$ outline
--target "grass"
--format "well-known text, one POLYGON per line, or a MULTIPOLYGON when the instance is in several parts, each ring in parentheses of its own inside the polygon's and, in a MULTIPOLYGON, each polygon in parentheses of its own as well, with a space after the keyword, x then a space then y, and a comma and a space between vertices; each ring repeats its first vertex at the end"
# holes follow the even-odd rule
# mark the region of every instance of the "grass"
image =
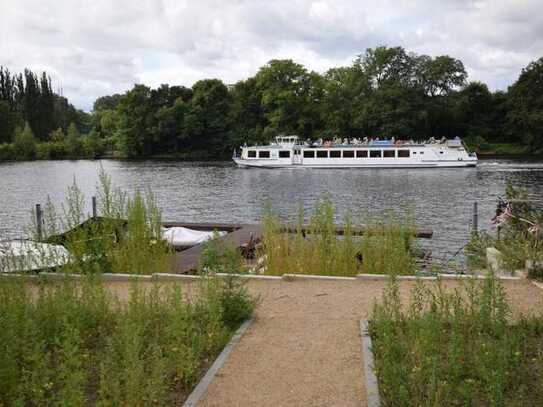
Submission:
MULTIPOLYGON (((128 299, 121 301, 107 290, 96 276, 91 274, 78 283, 68 279, 57 283, 41 279, 36 286, 30 286, 22 280, 6 279, 0 280, 0 406, 23 405, 35 406, 58 405, 72 406, 77 405, 118 406, 177 405, 183 401, 204 371, 220 351, 238 326, 251 315, 256 303, 238 278, 218 279, 213 276, 219 271, 241 272, 231 262, 226 265, 222 254, 214 253, 215 248, 209 247, 206 274, 190 297, 181 285, 162 286, 155 284, 144 290, 135 281, 131 287, 128 299)), ((234 259, 234 254, 227 254, 228 259, 234 259)))
POLYGON ((370 323, 370 331, 380 392, 384 406, 406 406, 410 405, 445 406, 543 406, 543 383, 541 379, 541 368, 543 364, 543 319, 532 317, 520 317, 514 320, 500 282, 491 276, 484 280, 468 280, 463 287, 452 292, 446 292, 439 281, 435 289, 428 288, 419 281, 412 293, 410 304, 402 304, 397 281, 391 279, 382 299, 375 307, 370 323))
POLYGON ((265 260, 266 274, 281 275, 286 273, 340 276, 353 276, 359 273, 388 274, 412 274, 416 272, 413 256, 415 228, 410 220, 402 220, 392 213, 385 214, 384 221, 366 221, 363 237, 355 236, 355 227, 350 216, 343 216, 343 236, 336 235, 335 210, 329 199, 325 198, 317 202, 307 227, 304 227, 305 216, 304 211, 300 208, 294 233, 285 233, 286 228, 268 208, 265 213, 263 224, 263 242, 261 254, 265 260))

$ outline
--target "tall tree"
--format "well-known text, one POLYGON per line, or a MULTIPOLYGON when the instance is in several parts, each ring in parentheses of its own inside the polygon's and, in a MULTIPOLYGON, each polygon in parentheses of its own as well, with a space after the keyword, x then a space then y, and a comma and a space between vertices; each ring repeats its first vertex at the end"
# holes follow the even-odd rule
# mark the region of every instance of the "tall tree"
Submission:
POLYGON ((516 131, 519 136, 521 141, 535 148, 539 148, 543 147, 543 57, 536 61, 532 62, 526 67, 522 71, 517 81, 509 88, 509 92, 511 109, 508 118, 510 126, 516 131))

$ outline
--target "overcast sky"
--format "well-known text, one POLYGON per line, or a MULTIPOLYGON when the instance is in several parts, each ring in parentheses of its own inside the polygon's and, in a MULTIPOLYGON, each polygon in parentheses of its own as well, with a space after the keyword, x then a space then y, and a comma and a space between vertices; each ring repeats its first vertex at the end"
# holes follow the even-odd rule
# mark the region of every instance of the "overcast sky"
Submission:
POLYGON ((190 86, 199 79, 216 77, 229 84, 253 75, 261 65, 274 58, 290 58, 312 70, 323 72, 332 66, 349 65, 356 55, 378 45, 400 46, 419 54, 439 55, 446 54, 463 60, 471 79, 485 82, 493 89, 506 89, 518 76, 521 69, 533 60, 543 56, 543 6, 540 0, 479 1, 457 0, 413 0, 409 1, 363 0, 342 1, 338 0, 245 0, 232 1, 192 0, 0 0, 0 64, 18 72, 26 67, 36 70, 45 70, 52 76, 54 89, 62 88, 64 93, 76 107, 89 110, 97 97, 127 90, 136 82, 155 87, 162 83, 190 86))

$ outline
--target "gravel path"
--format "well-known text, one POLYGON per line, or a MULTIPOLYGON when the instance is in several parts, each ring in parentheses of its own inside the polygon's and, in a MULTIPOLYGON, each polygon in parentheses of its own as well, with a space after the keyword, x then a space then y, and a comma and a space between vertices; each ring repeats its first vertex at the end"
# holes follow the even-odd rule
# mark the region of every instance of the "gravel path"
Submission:
MULTIPOLYGON (((359 319, 369 317, 375 299, 379 298, 386 283, 377 281, 305 281, 249 281, 248 286, 250 291, 261 298, 254 322, 236 347, 200 402, 200 407, 249 406, 269 407, 292 406, 365 406, 364 380, 362 367, 361 340, 359 336, 359 319)), ((506 292, 515 310, 525 312, 540 309, 543 302, 543 291, 526 281, 518 282, 504 282, 506 292)), ((400 286, 402 297, 408 299, 413 282, 403 281, 400 286)), ((112 288, 122 294, 127 286, 120 283, 111 283, 112 288)), ((457 287, 459 282, 448 281, 444 283, 447 288, 457 287)))
MULTIPOLYGON (((385 284, 381 282, 336 282, 326 281, 262 282, 252 281, 249 286, 252 292, 261 295, 262 302, 257 311, 254 323, 230 356, 220 375, 211 385, 199 406, 346 406, 365 406, 364 380, 362 367, 361 340, 359 336, 359 320, 370 315, 375 299, 379 297, 385 284)), ((543 291, 526 282, 520 283, 506 283, 506 291, 519 310, 526 311, 543 303, 543 291)), ((404 281, 401 285, 402 296, 407 299, 413 283, 404 281)), ((454 282, 448 282, 446 287, 458 285, 454 282)))

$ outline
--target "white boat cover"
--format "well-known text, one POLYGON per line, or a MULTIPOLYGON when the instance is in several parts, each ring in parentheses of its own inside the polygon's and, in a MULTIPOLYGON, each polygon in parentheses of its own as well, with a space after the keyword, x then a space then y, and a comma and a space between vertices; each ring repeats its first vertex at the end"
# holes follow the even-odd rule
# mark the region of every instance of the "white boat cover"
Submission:
POLYGON ((204 242, 216 236, 218 237, 226 235, 227 232, 223 231, 216 231, 212 232, 195 230, 183 227, 172 227, 163 229, 163 238, 167 241, 174 246, 180 246, 184 247, 193 246, 204 242))
POLYGON ((13 240, 9 241, 0 242, 0 272, 14 272, 33 271, 47 269, 60 266, 69 262, 70 258, 70 254, 63 246, 43 243, 27 240, 13 240))

